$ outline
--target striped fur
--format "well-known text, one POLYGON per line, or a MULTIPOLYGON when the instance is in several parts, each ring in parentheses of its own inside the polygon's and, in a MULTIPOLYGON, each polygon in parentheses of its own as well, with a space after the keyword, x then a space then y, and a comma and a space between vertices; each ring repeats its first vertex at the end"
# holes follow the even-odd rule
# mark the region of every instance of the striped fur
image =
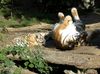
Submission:
POLYGON ((62 18, 62 16, 61 18, 62 14, 59 14, 58 16, 60 20, 61 21, 57 24, 55 26, 53 30, 54 40, 57 47, 63 49, 69 48, 69 49, 74 47, 74 45, 79 46, 85 41, 87 36, 87 32, 85 32, 85 26, 82 22, 79 17, 78 12, 76 8, 72 8, 71 11, 71 13, 74 19, 74 23, 71 16, 69 15, 65 17, 62 18))
POLYGON ((79 33, 80 31, 80 37, 78 41, 78 46, 79 46, 86 42, 87 34, 87 32, 85 30, 85 24, 82 24, 84 23, 80 20, 78 12, 76 8, 74 6, 71 10, 72 15, 74 19, 74 23, 76 27, 76 29, 79 33))
POLYGON ((64 23, 62 23, 57 27, 56 28, 54 31, 54 39, 56 43, 56 45, 57 45, 62 48, 69 47, 69 43, 72 42, 76 41, 77 39, 77 35, 78 37, 79 33, 80 32, 76 31, 76 28, 74 24, 73 25, 72 17, 68 15, 69 16, 66 16, 63 22, 64 23))

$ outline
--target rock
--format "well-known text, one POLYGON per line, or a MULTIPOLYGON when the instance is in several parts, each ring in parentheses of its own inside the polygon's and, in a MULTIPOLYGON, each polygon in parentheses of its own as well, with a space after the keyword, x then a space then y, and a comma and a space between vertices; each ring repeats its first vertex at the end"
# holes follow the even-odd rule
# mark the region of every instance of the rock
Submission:
POLYGON ((93 69, 90 69, 86 71, 86 74, 98 74, 97 70, 93 69))
POLYGON ((85 70, 80 71, 80 69, 79 71, 78 69, 76 73, 71 70, 64 70, 64 73, 67 74, 98 74, 96 70, 94 69, 89 69, 85 71, 85 70))
POLYGON ((18 67, 16 65, 9 67, 4 67, 6 68, 2 67, 4 68, 0 68, 0 74, 38 74, 33 71, 29 71, 28 69, 23 69, 25 68, 18 67))
POLYGON ((22 74, 37 74, 39 73, 32 72, 28 70, 24 70, 24 68, 21 73, 22 74))
MULTIPOLYGON (((46 50, 43 50, 44 55, 43 56, 44 59, 50 63, 57 64, 67 65, 74 66, 77 68, 81 69, 85 69, 94 68, 95 69, 96 68, 100 68, 100 56, 98 55, 94 55, 96 54, 92 55, 90 52, 89 54, 87 53, 85 54, 83 50, 83 53, 74 53, 71 51, 63 51, 65 52, 61 51, 57 51, 49 50, 50 51, 46 50)), ((99 49, 98 51, 100 51, 99 49)))

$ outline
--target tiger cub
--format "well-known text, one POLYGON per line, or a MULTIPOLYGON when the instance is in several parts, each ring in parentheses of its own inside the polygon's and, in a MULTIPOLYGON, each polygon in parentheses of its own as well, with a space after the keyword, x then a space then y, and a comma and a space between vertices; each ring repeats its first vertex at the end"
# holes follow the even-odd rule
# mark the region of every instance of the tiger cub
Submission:
POLYGON ((53 31, 54 35, 54 39, 55 43, 58 48, 64 49, 68 48, 69 49, 74 47, 74 44, 78 38, 78 36, 81 34, 76 30, 76 26, 73 24, 72 17, 69 15, 65 17, 63 21, 63 23, 59 24, 60 25, 56 27, 53 31))

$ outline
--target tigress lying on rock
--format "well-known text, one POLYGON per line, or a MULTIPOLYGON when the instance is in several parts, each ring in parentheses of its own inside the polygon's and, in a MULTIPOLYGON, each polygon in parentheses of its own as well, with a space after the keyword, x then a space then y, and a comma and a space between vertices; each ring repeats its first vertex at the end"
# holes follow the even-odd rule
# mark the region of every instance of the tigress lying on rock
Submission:
POLYGON ((59 14, 58 12, 58 17, 60 18, 60 22, 56 24, 55 25, 53 29, 53 37, 55 44, 57 48, 66 49, 71 49, 75 46, 79 46, 85 41, 87 36, 87 32, 85 30, 85 26, 82 22, 79 17, 78 12, 76 8, 72 8, 71 11, 71 12, 74 19, 74 23, 71 16, 69 15, 68 15, 64 17, 64 14, 60 12, 59 14))

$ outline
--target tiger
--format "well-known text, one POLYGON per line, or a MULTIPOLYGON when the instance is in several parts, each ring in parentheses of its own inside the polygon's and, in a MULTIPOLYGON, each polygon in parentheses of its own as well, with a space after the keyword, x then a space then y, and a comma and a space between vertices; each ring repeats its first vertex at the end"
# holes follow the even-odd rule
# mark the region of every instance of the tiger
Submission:
POLYGON ((77 41, 78 37, 80 34, 76 29, 76 27, 73 23, 72 17, 69 15, 67 15, 64 20, 63 23, 61 23, 58 27, 57 26, 53 32, 54 34, 54 40, 57 47, 60 48, 64 49, 68 48, 69 49, 74 47, 74 43, 77 41))
POLYGON ((60 20, 62 20, 61 23, 57 24, 57 26, 55 26, 53 30, 54 40, 55 44, 57 48, 66 49, 70 49, 74 48, 75 44, 77 46, 79 46, 85 41, 87 34, 85 31, 85 26, 80 19, 78 13, 77 9, 74 7, 71 9, 72 18, 70 15, 68 15, 62 19, 60 16, 60 20), (74 17, 74 22, 73 20, 74 17))

